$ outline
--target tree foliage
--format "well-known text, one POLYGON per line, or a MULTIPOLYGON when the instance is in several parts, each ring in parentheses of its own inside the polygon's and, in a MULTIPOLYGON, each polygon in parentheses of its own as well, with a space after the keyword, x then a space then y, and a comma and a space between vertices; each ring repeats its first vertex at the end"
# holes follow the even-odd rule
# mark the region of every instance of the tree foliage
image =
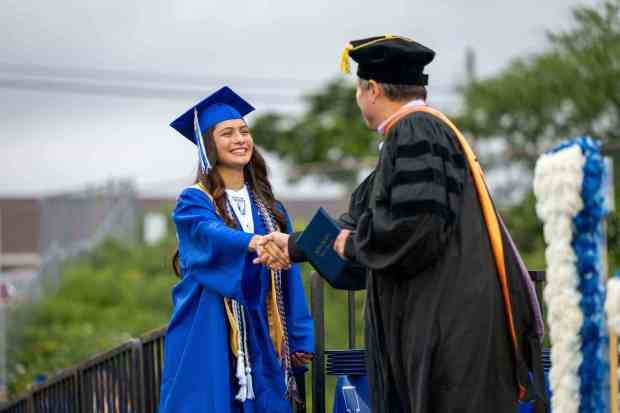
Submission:
MULTIPOLYGON (((530 169, 540 153, 559 141, 572 136, 588 135, 602 140, 604 152, 615 160, 614 181, 620 183, 620 0, 608 0, 598 8, 578 7, 573 10, 573 25, 571 29, 558 33, 549 33, 549 47, 538 54, 516 60, 495 76, 467 84, 463 86, 464 109, 457 122, 468 134, 481 139, 497 137, 504 139, 507 145, 506 160, 524 163, 530 169)), ((536 218, 534 197, 530 195, 518 206, 507 212, 509 226, 521 249, 525 250, 536 264, 544 263, 542 230, 536 218)), ((608 242, 611 269, 620 264, 620 216, 615 212, 608 219, 608 242)), ((616 196, 616 206, 620 199, 616 196)))
POLYGON ((590 135, 602 139, 611 150, 617 144, 620 134, 620 0, 610 0, 599 9, 580 7, 573 10, 574 27, 567 31, 548 35, 550 44, 548 48, 536 55, 522 58, 515 61, 497 75, 487 79, 472 82, 463 86, 464 109, 459 119, 459 125, 478 138, 503 137, 509 145, 509 157, 513 159, 525 159, 531 164, 541 152, 557 141, 572 136, 590 135))
POLYGON ((9 373, 9 389, 13 394, 25 390, 39 373, 51 375, 58 370, 72 366, 99 352, 107 350, 131 338, 165 325, 169 318, 171 306, 170 288, 176 281, 169 264, 172 250, 171 240, 156 247, 141 246, 129 247, 110 241, 64 268, 58 290, 45 292, 39 300, 17 306, 11 313, 8 341, 9 347, 8 367, 9 373))
POLYGON ((355 100, 355 87, 340 78, 330 82, 322 89, 305 97, 307 110, 297 118, 276 113, 269 113, 257 118, 252 126, 252 133, 259 144, 266 149, 275 153, 295 166, 298 174, 312 173, 340 182, 350 183, 356 179, 360 166, 371 160, 376 160, 378 139, 376 133, 366 127, 355 100))

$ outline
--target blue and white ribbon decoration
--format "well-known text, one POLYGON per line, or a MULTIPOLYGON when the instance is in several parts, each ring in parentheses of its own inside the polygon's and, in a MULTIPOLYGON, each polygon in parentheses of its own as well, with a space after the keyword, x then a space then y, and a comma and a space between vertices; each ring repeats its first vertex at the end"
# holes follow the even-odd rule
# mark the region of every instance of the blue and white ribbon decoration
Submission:
POLYGON ((552 411, 560 413, 607 413, 609 403, 608 362, 608 339, 604 309, 605 292, 603 279, 601 247, 603 239, 602 222, 606 214, 605 196, 606 186, 606 169, 600 150, 600 143, 587 136, 566 141, 541 156, 537 162, 535 170, 534 190, 537 200, 536 211, 544 226, 544 237, 546 242, 547 282, 544 292, 544 298, 548 307, 548 321, 552 346, 551 352, 552 366, 549 379, 552 393, 552 411))

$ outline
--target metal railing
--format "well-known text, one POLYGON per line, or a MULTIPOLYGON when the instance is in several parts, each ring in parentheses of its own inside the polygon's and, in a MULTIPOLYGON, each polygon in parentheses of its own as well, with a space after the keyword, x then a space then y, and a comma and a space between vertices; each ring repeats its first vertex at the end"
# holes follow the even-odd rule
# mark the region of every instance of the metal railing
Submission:
POLYGON ((2 410, 2 412, 11 413, 29 413, 35 411, 32 405, 32 398, 25 396, 21 398, 7 404, 2 410))
POLYGON ((143 411, 144 399, 149 396, 146 392, 142 391, 142 373, 141 364, 142 342, 138 340, 132 340, 108 352, 91 359, 78 368, 78 378, 80 386, 78 393, 80 413, 130 413, 143 411))
MULTIPOLYGON (((141 361, 145 342, 138 339, 133 339, 107 352, 98 355, 75 367, 63 371, 44 384, 38 385, 17 400, 0 407, 0 412, 5 413, 127 413, 153 412, 156 410, 144 410, 147 401, 152 403, 151 397, 157 396, 145 391, 142 386, 144 374, 141 361)), ((157 331, 163 340, 164 330, 157 331)))
MULTIPOLYGON (((324 281, 315 271, 311 275, 311 314, 314 321, 315 343, 315 353, 312 365, 312 413, 325 413, 326 409, 325 398, 325 331, 324 304, 324 281)), ((351 313, 349 313, 349 319, 351 319, 351 313)))
POLYGON ((38 412, 61 411, 69 413, 79 413, 78 404, 78 383, 76 371, 67 371, 52 379, 49 384, 40 388, 40 390, 31 394, 32 398, 31 403, 34 411, 38 412))
POLYGON ((158 330, 142 338, 142 360, 143 382, 143 388, 146 394, 152 396, 144 399, 144 410, 147 412, 156 412, 159 403, 163 366, 164 330, 158 330))
MULTIPOLYGON (((75 367, 63 371, 44 384, 35 386, 31 391, 0 407, 0 413, 155 413, 159 405, 160 389, 163 367, 164 336, 167 329, 163 328, 149 333, 138 339, 133 339, 109 351, 96 356, 75 367)), ((300 396, 304 404, 297 407, 296 413, 305 413, 305 381, 303 375, 296 377, 300 391, 300 396)))
MULTIPOLYGON (((0 413, 156 413, 159 402, 163 364, 164 338, 166 329, 162 328, 125 343, 107 352, 96 356, 76 367, 62 372, 46 383, 35 387, 28 393, 11 402, 0 407, 0 413)), ((312 366, 312 413, 325 413, 326 409, 325 390, 326 380, 325 318, 324 281, 317 273, 311 273, 311 309, 315 330, 315 357, 312 366)), ((348 317, 348 344, 351 349, 355 347, 355 292, 349 290, 347 307, 348 317)), ((297 406, 296 413, 306 413, 305 378, 301 375, 296 377, 303 405, 297 406)), ((544 280, 544 272, 531 270, 530 274, 535 282, 539 293, 544 280)))

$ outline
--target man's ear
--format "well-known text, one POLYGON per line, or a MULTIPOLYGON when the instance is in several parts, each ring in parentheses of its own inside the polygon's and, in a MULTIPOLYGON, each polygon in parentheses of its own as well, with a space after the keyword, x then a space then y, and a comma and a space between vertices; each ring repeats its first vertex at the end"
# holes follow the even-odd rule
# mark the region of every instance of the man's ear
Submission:
POLYGON ((376 81, 372 79, 368 81, 368 89, 370 93, 371 99, 373 103, 383 95, 383 90, 380 84, 376 82, 376 81))

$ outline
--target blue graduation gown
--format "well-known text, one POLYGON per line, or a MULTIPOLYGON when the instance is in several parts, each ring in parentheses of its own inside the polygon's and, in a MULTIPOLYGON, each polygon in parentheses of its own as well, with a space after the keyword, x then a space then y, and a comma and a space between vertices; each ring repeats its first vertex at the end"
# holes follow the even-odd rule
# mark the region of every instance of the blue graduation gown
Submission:
MULTIPOLYGON (((177 230, 182 278, 173 290, 173 312, 165 340, 164 364, 159 413, 179 413, 183 412, 202 413, 291 413, 290 402, 285 399, 284 374, 269 333, 266 307, 271 275, 266 267, 252 264, 256 255, 246 250, 253 235, 226 226, 215 210, 213 202, 205 193, 191 186, 182 192, 172 215, 177 230), (247 334, 254 388, 256 398, 242 403, 234 399, 238 389, 233 357, 230 350, 229 327, 224 305, 224 297, 234 298, 246 307, 247 334)), ((313 326, 306 301, 298 267, 294 266, 283 274, 285 305, 291 352, 314 352, 313 326)), ((266 229, 252 199, 252 209, 255 234, 266 234, 266 229)))

